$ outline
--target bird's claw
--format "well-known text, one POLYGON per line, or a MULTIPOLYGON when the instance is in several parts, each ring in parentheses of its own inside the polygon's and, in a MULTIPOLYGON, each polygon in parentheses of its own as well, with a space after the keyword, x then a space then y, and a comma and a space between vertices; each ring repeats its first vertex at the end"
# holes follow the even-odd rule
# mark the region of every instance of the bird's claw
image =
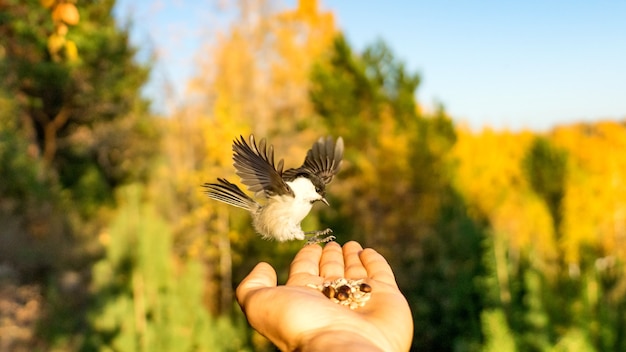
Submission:
POLYGON ((327 243, 337 238, 333 235, 328 236, 321 238, 320 237, 324 236, 330 233, 332 233, 332 229, 328 228, 324 230, 316 231, 306 232, 307 235, 312 235, 307 241, 305 245, 324 243, 327 243))

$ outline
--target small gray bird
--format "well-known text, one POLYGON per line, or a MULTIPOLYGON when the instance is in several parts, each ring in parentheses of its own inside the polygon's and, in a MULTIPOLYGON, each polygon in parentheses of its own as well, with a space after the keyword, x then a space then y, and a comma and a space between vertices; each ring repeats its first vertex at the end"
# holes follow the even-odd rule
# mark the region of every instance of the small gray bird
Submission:
POLYGON ((265 239, 275 239, 279 241, 303 240, 308 236, 307 244, 332 241, 334 236, 321 237, 333 232, 329 227, 325 230, 305 232, 301 229, 301 222, 311 210, 313 203, 320 201, 328 205, 325 195, 325 187, 339 171, 342 162, 344 147, 343 140, 340 136, 335 143, 332 137, 320 138, 307 153, 303 165, 298 168, 292 168, 283 172, 283 160, 281 159, 276 167, 274 160, 274 150, 272 145, 267 146, 266 140, 262 139, 257 146, 254 136, 250 135, 248 144, 242 136, 234 141, 233 148, 234 153, 233 158, 236 172, 248 189, 257 196, 261 195, 267 200, 262 205, 247 195, 236 185, 218 177, 218 183, 205 183, 206 193, 211 198, 247 210, 251 213, 254 229, 265 239))

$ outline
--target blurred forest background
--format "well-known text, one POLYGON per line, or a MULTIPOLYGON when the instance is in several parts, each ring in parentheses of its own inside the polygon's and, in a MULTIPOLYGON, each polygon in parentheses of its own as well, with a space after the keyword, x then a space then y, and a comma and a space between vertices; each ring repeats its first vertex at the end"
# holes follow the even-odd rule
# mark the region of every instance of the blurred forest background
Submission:
POLYGON ((279 271, 279 283, 285 280, 290 260, 303 243, 267 243, 253 233, 246 213, 207 199, 199 185, 220 176, 235 180, 231 157, 231 141, 241 134, 267 136, 287 165, 299 166, 307 149, 320 135, 344 136, 346 147, 345 164, 327 192, 332 208, 314 209, 303 228, 332 227, 340 243, 355 239, 387 256, 408 299, 415 319, 414 350, 432 351, 626 351, 626 120, 562 125, 547 132, 473 131, 455 124, 443 106, 426 112, 415 99, 421 76, 409 70, 383 41, 374 41, 367 49, 356 53, 338 30, 332 13, 321 12, 314 0, 300 0, 295 8, 272 10, 267 2, 243 2, 231 27, 206 49, 184 103, 169 116, 154 116, 141 92, 150 74, 150 64, 140 63, 129 40, 130 24, 116 23, 111 13, 115 0, 0 0, 0 337, 1 351, 66 350, 84 351, 269 351, 274 347, 250 329, 233 298, 233 287, 261 260, 270 262, 279 271))

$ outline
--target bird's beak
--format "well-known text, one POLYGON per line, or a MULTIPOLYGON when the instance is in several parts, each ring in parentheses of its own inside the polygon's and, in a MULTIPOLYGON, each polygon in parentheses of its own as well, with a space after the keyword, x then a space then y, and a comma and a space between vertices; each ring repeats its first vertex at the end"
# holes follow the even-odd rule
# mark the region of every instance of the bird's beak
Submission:
POLYGON ((323 197, 319 200, 328 206, 330 206, 328 201, 323 197))

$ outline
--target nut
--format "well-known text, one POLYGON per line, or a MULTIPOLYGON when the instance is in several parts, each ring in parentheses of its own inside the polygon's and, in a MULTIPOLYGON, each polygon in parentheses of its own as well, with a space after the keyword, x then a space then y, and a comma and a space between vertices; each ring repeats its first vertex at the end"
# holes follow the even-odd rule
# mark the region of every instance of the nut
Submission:
POLYGON ((325 286, 322 290, 322 292, 326 297, 331 298, 335 298, 336 293, 335 289, 331 286, 325 286))
POLYGON ((320 285, 309 284, 308 287, 314 288, 322 292, 324 296, 325 296, 335 303, 349 307, 351 309, 355 309, 364 306, 366 302, 370 299, 372 288, 369 284, 363 282, 363 280, 353 280, 344 278, 340 278, 333 281, 327 281, 320 285))
POLYGON ((359 286, 359 290, 362 292, 366 293, 370 293, 372 290, 371 286, 365 283, 361 283, 359 286))

